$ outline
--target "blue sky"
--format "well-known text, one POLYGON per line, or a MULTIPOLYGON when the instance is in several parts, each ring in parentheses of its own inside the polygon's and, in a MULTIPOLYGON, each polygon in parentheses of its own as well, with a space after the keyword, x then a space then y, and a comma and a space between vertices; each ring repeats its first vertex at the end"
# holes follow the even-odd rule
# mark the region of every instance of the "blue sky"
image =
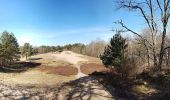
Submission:
POLYGON ((62 45, 70 43, 77 43, 75 42, 84 43, 88 43, 91 41, 99 38, 108 41, 114 33, 111 30, 117 27, 113 22, 122 19, 129 27, 139 31, 139 30, 143 23, 137 25, 133 25, 142 21, 138 18, 139 15, 132 13, 132 14, 126 11, 121 10, 116 12, 115 7, 114 0, 0 0, 0 32, 6 30, 14 33, 17 38, 20 45, 24 45, 24 42, 28 42, 34 46, 45 45, 62 45))

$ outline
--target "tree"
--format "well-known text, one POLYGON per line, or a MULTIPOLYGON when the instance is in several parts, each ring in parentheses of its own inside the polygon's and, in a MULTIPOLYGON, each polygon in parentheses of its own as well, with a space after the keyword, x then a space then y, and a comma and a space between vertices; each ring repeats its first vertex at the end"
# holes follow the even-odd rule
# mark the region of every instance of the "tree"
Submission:
POLYGON ((5 30, 2 34, 1 39, 0 37, 1 43, 0 48, 1 54, 0 52, 1 60, 1 65, 3 66, 7 66, 12 63, 14 63, 17 59, 18 61, 19 55, 18 57, 19 47, 17 40, 14 35, 13 33, 10 33, 6 31, 5 30))
POLYGON ((28 57, 30 57, 31 56, 33 52, 32 51, 33 48, 32 47, 29 43, 24 43, 24 45, 25 46, 21 47, 21 53, 24 58, 25 56, 27 61, 28 57))
POLYGON ((98 57, 104 52, 104 49, 106 45, 107 45, 105 41, 98 39, 96 40, 91 42, 87 45, 86 46, 85 54, 89 56, 98 57))
POLYGON ((70 50, 77 53, 83 54, 85 49, 85 45, 81 43, 74 43, 76 44, 72 44, 70 50))
POLYGON ((32 50, 32 55, 34 55, 38 54, 38 48, 37 47, 33 47, 32 50))
MULTIPOLYGON (((137 32, 129 28, 121 21, 118 21, 118 25, 119 24, 127 31, 129 31, 141 38, 144 44, 149 44, 149 49, 153 50, 152 51, 151 55, 152 54, 154 58, 153 57, 153 62, 155 67, 160 70, 162 65, 163 58, 165 49, 167 49, 167 47, 165 47, 165 40, 167 32, 167 28, 169 20, 170 12, 169 14, 170 8, 170 3, 169 5, 170 0, 142 0, 144 1, 138 0, 119 0, 117 1, 119 8, 126 8, 130 11, 137 11, 141 14, 143 18, 146 23, 146 25, 151 33, 151 37, 152 41, 149 41, 143 37, 137 32), (156 47, 155 42, 156 44, 156 37, 155 39, 156 34, 160 31, 161 35, 161 42, 160 49, 158 55, 156 52, 156 47)), ((169 46, 168 48, 170 48, 169 46)))
POLYGON ((125 53, 128 45, 126 43, 126 39, 125 39, 120 35, 120 31, 119 31, 111 38, 110 43, 111 44, 106 47, 104 52, 103 55, 100 56, 100 58, 105 66, 110 68, 113 69, 111 68, 116 68, 116 70, 120 73, 121 73, 121 69, 123 66, 125 59, 125 53))

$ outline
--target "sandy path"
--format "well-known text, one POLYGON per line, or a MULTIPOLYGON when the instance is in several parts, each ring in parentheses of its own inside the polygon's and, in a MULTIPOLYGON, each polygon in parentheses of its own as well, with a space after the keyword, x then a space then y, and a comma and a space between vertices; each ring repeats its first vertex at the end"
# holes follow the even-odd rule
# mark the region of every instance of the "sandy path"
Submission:
POLYGON ((65 51, 63 52, 59 54, 55 54, 55 56, 57 60, 61 59, 66 61, 76 66, 74 67, 77 67, 78 71, 78 75, 77 73, 76 78, 80 78, 88 75, 84 74, 81 72, 79 62, 84 61, 84 62, 89 60, 85 59, 84 59, 81 57, 82 55, 74 53, 70 51, 65 51))

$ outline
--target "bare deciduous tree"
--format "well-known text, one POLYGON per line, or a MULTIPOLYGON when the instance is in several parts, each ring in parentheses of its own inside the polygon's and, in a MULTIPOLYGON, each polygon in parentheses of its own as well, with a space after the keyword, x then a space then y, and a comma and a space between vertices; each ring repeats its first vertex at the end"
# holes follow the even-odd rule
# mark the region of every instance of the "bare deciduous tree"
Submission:
POLYGON ((106 42, 102 40, 98 39, 99 40, 93 41, 86 46, 85 54, 89 56, 97 57, 101 56, 99 55, 102 54, 104 51, 105 45, 106 47, 106 42))
POLYGON ((151 34, 151 41, 149 41, 138 33, 131 29, 122 22, 124 21, 118 21, 117 23, 121 25, 122 27, 128 31, 129 31, 141 38, 141 39, 144 44, 148 44, 148 47, 146 47, 152 50, 152 51, 154 66, 157 66, 157 69, 161 69, 164 53, 165 49, 170 47, 165 47, 165 40, 167 32, 167 28, 169 20, 169 16, 170 16, 169 12, 170 10, 170 6, 169 4, 170 0, 154 0, 156 1, 150 0, 142 0, 144 1, 138 0, 118 0, 117 3, 119 8, 126 8, 130 11, 137 11, 141 14, 143 18, 146 23, 147 28, 148 27, 151 34), (156 34, 160 31, 161 33, 161 41, 160 50, 158 54, 156 52, 156 34), (158 55, 160 56, 157 56, 158 55))

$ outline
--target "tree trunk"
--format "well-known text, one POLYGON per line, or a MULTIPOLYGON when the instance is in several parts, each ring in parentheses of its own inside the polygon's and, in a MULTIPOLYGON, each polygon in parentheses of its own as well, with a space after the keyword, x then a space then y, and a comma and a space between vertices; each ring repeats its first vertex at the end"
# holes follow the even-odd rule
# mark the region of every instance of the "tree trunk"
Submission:
MULTIPOLYGON (((150 67, 150 59, 149 50, 146 44, 146 42, 144 42, 144 45, 146 49, 147 53, 147 59, 148 67, 150 67)), ((145 67, 145 69, 146 69, 146 68, 145 67)))
POLYGON ((27 53, 26 55, 26 61, 27 59, 27 53))
POLYGON ((170 53, 168 49, 167 52, 167 60, 166 65, 167 63, 167 67, 169 70, 169 63, 170 53))
MULTIPOLYGON (((161 69, 163 58, 165 45, 165 39, 167 31, 167 24, 168 20, 167 16, 168 18, 168 13, 165 13, 164 15, 163 26, 163 30, 162 41, 161 45, 160 54, 159 61, 158 70, 162 70, 161 69)), ((165 8, 165 10, 166 10, 166 9, 165 8)))
POLYGON ((169 10, 168 12, 169 6, 169 0, 164 0, 164 14, 162 22, 163 24, 163 31, 162 40, 160 52, 159 60, 159 64, 157 69, 160 70, 161 70, 163 59, 165 44, 165 39, 167 31, 167 26, 169 18, 169 10))

